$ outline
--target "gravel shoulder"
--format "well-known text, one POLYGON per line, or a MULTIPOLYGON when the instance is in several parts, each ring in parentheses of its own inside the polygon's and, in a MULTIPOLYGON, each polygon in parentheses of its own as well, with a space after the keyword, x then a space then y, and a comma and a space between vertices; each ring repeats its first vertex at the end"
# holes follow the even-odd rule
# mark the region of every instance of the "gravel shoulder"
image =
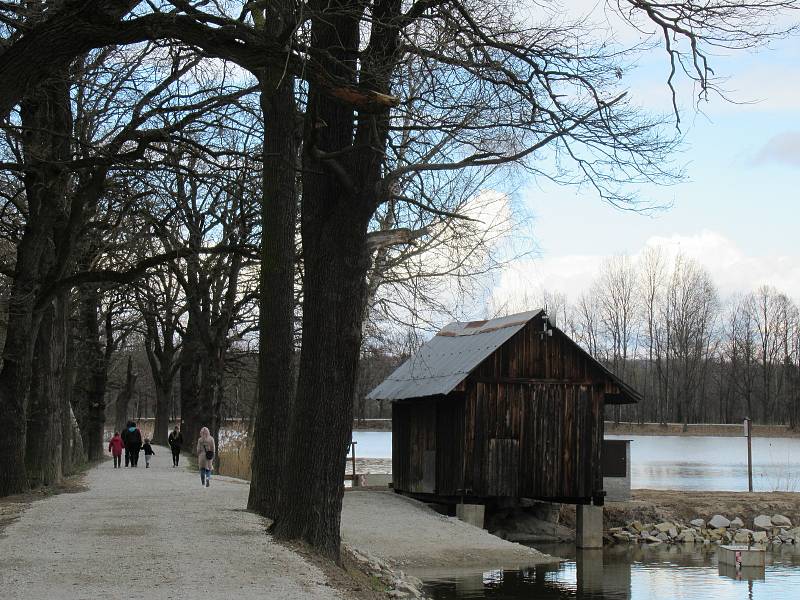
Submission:
POLYGON ((496 567, 515 568, 555 562, 560 560, 525 546, 500 539, 483 530, 460 521, 437 513, 425 504, 392 492, 365 490, 348 490, 344 497, 341 527, 343 541, 352 548, 410 572, 421 569, 439 568, 496 567))
POLYGON ((152 466, 145 470, 143 456, 137 469, 113 469, 110 460, 92 468, 85 477, 86 492, 56 495, 33 503, 6 527, 0 539, 0 599, 51 600, 82 599, 172 599, 198 597, 286 600, 304 599, 339 600, 346 598, 334 588, 321 569, 293 551, 273 541, 265 532, 265 520, 244 510, 249 487, 242 481, 214 476, 210 489, 202 488, 195 472, 183 467, 172 468, 169 450, 157 447, 152 466))

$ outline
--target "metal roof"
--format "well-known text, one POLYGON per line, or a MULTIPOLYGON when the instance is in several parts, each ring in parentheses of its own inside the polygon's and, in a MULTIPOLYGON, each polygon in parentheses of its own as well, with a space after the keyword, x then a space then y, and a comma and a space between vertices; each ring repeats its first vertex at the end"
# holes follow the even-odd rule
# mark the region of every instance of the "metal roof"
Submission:
POLYGON ((370 399, 392 400, 448 394, 476 368, 480 363, 525 326, 531 320, 544 312, 540 309, 485 321, 454 322, 447 325, 366 397, 370 399))

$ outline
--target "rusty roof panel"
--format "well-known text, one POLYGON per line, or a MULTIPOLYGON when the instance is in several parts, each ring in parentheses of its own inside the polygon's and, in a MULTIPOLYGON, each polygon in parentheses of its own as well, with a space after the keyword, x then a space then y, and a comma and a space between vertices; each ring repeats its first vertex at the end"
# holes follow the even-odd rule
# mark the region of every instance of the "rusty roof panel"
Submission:
POLYGON ((371 400, 397 400, 418 397, 448 394, 476 368, 480 363, 525 326, 532 319, 541 314, 541 309, 486 321, 456 322, 448 324, 435 336, 367 396, 371 400))

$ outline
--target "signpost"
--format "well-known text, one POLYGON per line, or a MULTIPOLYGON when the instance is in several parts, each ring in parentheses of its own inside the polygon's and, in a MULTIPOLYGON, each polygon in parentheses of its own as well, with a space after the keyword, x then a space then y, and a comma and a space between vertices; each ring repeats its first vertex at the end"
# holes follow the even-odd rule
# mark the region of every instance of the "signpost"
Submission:
POLYGON ((747 439, 748 463, 748 480, 749 492, 753 492, 752 465, 752 448, 751 444, 752 432, 752 425, 750 417, 745 417, 743 424, 744 426, 744 434, 747 439))

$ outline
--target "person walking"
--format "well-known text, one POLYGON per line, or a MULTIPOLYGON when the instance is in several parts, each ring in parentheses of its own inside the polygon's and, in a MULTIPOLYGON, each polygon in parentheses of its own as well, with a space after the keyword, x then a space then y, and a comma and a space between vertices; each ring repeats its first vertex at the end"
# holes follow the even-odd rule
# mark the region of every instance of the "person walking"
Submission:
POLYGON ((124 444, 118 431, 115 431, 114 434, 109 443, 108 450, 112 455, 114 463, 114 468, 121 468, 122 455, 124 444))
POLYGON ((130 459, 130 466, 134 468, 138 467, 138 460, 142 445, 142 437, 141 432, 134 421, 130 421, 126 430, 128 435, 125 439, 125 447, 130 459))
POLYGON ((198 459, 198 464, 200 472, 201 484, 206 487, 210 487, 211 473, 213 465, 213 460, 215 456, 215 442, 207 427, 203 427, 200 432, 200 436, 197 442, 196 451, 198 459))
POLYGON ((143 449, 145 456, 146 469, 150 467, 151 457, 155 454, 150 443, 150 439, 144 439, 143 449))
POLYGON ((183 437, 179 425, 176 425, 173 431, 168 435, 168 442, 172 452, 173 463, 173 467, 178 467, 180 455, 183 443, 183 437))
POLYGON ((130 434, 129 429, 132 424, 133 426, 133 421, 128 421, 125 426, 121 433, 121 439, 124 447, 125 467, 129 467, 131 458, 130 460, 131 453, 128 445, 128 441, 130 434))

